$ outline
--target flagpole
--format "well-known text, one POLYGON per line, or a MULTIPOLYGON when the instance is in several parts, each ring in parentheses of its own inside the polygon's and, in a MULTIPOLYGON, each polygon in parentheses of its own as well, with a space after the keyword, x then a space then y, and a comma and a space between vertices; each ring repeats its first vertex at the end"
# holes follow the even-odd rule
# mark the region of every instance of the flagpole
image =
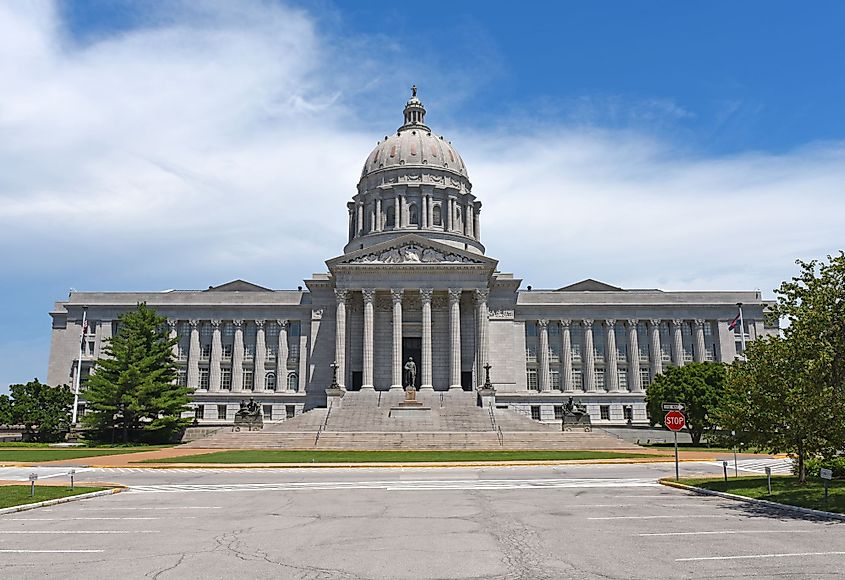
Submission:
POLYGON ((745 356, 746 346, 744 322, 742 310, 742 302, 737 303, 739 311, 739 315, 740 333, 742 353, 743 353, 743 359, 745 356))
POLYGON ((79 396, 81 375, 81 368, 84 349, 87 319, 87 307, 83 307, 83 311, 81 333, 79 351, 79 355, 77 361, 76 373, 74 379, 74 397, 72 411, 72 418, 71 425, 75 426, 77 422, 77 412, 79 396))

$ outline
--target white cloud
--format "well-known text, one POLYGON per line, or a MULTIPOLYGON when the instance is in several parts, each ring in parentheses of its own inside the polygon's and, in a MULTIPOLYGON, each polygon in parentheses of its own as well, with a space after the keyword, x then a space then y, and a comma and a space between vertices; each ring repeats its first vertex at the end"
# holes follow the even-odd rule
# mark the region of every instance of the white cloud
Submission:
MULTIPOLYGON (((149 289, 208 285, 240 276, 277 287, 295 287, 303 276, 323 269, 322 261, 339 253, 345 241, 346 209, 364 159, 375 141, 398 126, 405 95, 391 91, 410 74, 435 77, 433 64, 424 61, 400 70, 402 43, 324 37, 308 13, 258 1, 177 6, 165 19, 152 15, 142 28, 79 45, 68 35, 51 3, 0 3, 0 239, 4 277, 15 282, 2 298, 14 301, 35 286, 93 289, 149 289)), ((640 131, 604 130, 538 124, 502 130, 438 126, 437 119, 453 118, 445 108, 456 96, 434 80, 424 95, 435 131, 446 133, 465 157, 476 192, 483 201, 482 230, 489 255, 536 287, 554 287, 589 276, 630 287, 769 290, 791 272, 794 257, 815 257, 841 248, 845 145, 819 144, 781 155, 757 153, 718 158, 691 155, 687 149, 640 131)), ((657 98, 635 109, 639 118, 677 118, 691 114, 674 101, 657 98)), ((29 336, 39 336, 46 355, 48 329, 44 314, 52 294, 25 316, 29 336)), ((0 384, 44 373, 27 367, 0 379, 0 384)), ((459 64, 440 78, 453 79, 459 64)))

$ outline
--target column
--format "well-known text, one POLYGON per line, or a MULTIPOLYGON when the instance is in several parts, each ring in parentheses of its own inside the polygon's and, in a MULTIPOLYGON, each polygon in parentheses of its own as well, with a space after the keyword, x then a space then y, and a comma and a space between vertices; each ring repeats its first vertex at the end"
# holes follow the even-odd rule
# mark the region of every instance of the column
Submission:
POLYGON ((582 323, 584 331, 584 342, 582 346, 582 377, 585 391, 590 392, 595 392, 595 357, 592 324, 593 320, 583 320, 582 323))
POLYGON ((429 228, 433 227, 434 226, 433 217, 433 208, 434 206, 432 196, 428 196, 428 207, 427 205, 428 213, 428 220, 429 228))
MULTIPOLYGON (((172 341, 175 339, 176 341, 171 348, 172 357, 174 361, 178 361, 179 350, 178 341, 179 340, 178 333, 178 320, 169 319, 167 322, 168 328, 168 339, 172 341)), ((110 333, 111 328, 111 324, 108 322, 104 322, 103 329, 108 328, 110 333)))
POLYGON ((449 388, 461 389, 461 340, 460 317, 460 300, 462 292, 462 288, 451 288, 448 290, 449 302, 450 344, 450 383, 449 388))
POLYGON ((266 350, 265 320, 255 320, 256 328, 256 337, 254 359, 254 386, 255 390, 265 390, 265 372, 266 350))
POLYGON ((477 386, 480 387, 484 384, 486 379, 485 372, 485 366, 488 360, 489 346, 489 338, 488 328, 489 322, 488 307, 489 289, 476 289, 475 294, 477 307, 476 364, 476 371, 477 375, 476 380, 477 386))
POLYGON ((652 379, 662 372, 662 355, 659 328, 660 322, 659 318, 650 320, 651 344, 651 369, 652 379))
POLYGON ((421 369, 421 389, 433 389, 432 382, 432 318, 431 301, 433 293, 433 288, 422 288, 420 293, 422 308, 422 336, 421 369))
POLYGON ((221 320, 211 320, 212 330, 212 337, 209 376, 209 391, 216 392, 220 391, 221 387, 221 369, 222 351, 221 328, 220 330, 221 320))
POLYGON ((381 198, 377 198, 376 203, 375 228, 374 226, 375 231, 382 231, 382 205, 381 198))
POLYGON ((675 318, 672 322, 673 346, 673 361, 675 365, 680 367, 684 365, 683 349, 682 328, 683 321, 675 318))
POLYGON ((467 237, 474 237, 473 229, 474 223, 474 216, 473 207, 470 203, 466 207, 466 217, 465 219, 466 223, 467 237))
POLYGON ((705 320, 701 319, 697 319, 694 321, 695 337, 695 353, 694 351, 695 362, 704 362, 706 359, 705 351, 706 351, 704 328, 705 320))
POLYGON ((401 212, 400 203, 400 199, 398 195, 394 198, 394 229, 398 229, 400 224, 400 218, 401 212))
POLYGON ((562 390, 566 392, 573 392, 572 362, 571 341, 571 320, 560 320, 561 330, 560 334, 561 338, 561 352, 560 357, 561 371, 560 373, 562 390))
POLYGON ((392 356, 392 383, 390 387, 392 389, 397 388, 402 389, 402 371, 403 367, 402 354, 402 305, 403 289, 391 289, 391 294, 393 311, 392 356))
POLYGON ((276 320, 279 328, 277 351, 276 373, 277 379, 277 390, 288 390, 287 378, 288 356, 289 356, 288 343, 288 330, 289 324, 288 320, 276 320))
POLYGON ((298 378, 299 383, 297 388, 298 392, 306 392, 309 375, 308 371, 309 367, 309 338, 311 323, 309 319, 301 320, 300 326, 301 330, 299 339, 300 343, 300 352, 298 378))
POLYGON ((548 342, 548 320, 541 319, 537 321, 539 333, 538 362, 538 387, 541 392, 549 390, 550 376, 548 354, 549 345, 548 342))
POLYGON ((640 378, 640 359, 638 341, 638 319, 631 319, 627 321, 628 329, 628 347, 629 365, 628 369, 629 375, 628 385, 631 392, 642 392, 642 384, 640 378))
POLYGON ((348 290, 344 289, 335 289, 336 299, 336 320, 335 343, 335 359, 334 361, 337 365, 337 381, 340 388, 345 388, 346 372, 345 358, 346 352, 346 302, 348 294, 348 290))
POLYGON ((480 214, 481 210, 480 205, 475 208, 474 217, 474 227, 473 227, 475 239, 480 241, 480 214))
POLYGON ((606 335, 605 375, 605 386, 607 391, 612 392, 619 392, 618 373, 618 359, 615 332, 615 320, 609 319, 605 321, 606 335))
POLYGON ((233 320, 234 330, 234 338, 232 360, 232 391, 243 391, 243 370, 244 352, 243 329, 243 320, 233 320))
POLYGON ((423 195, 420 200, 419 222, 421 228, 427 228, 428 226, 427 222, 428 216, 427 206, 428 198, 427 196, 423 195))
POLYGON ((187 377, 187 386, 194 389, 198 388, 199 382, 199 359, 200 355, 199 320, 189 320, 190 334, 187 377))
POLYGON ((364 225, 364 210, 362 202, 357 202, 356 206, 357 218, 357 228, 356 235, 360 235, 363 233, 364 225))
POLYGON ((440 208, 442 209, 441 216, 444 223, 444 231, 451 231, 453 224, 453 218, 452 207, 453 199, 447 198, 445 204, 440 208))
POLYGON ((362 356, 363 366, 362 389, 374 389, 374 311, 375 289, 362 289, 364 311, 362 356))

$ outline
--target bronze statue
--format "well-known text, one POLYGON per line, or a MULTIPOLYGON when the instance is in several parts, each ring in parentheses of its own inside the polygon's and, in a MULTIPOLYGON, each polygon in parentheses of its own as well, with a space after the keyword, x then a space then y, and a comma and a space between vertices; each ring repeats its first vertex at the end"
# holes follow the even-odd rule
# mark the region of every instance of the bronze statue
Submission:
POLYGON ((409 357, 408 362, 404 365, 405 375, 405 388, 415 388, 416 376, 417 368, 416 370, 416 365, 412 357, 409 357))

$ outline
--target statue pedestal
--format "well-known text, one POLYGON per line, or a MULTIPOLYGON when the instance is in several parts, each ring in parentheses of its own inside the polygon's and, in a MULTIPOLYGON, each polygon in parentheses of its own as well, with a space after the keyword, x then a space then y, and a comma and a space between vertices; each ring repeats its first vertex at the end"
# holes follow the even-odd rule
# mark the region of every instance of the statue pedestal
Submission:
POLYGON ((390 408, 389 417, 396 418, 421 418, 429 414, 431 408, 423 405, 421 401, 416 400, 416 390, 412 387, 408 387, 405 391, 405 399, 397 405, 390 408))
POLYGON ((341 388, 332 388, 330 387, 326 389, 327 403, 327 407, 333 407, 337 408, 341 406, 343 397, 344 397, 346 391, 341 388))
POLYGON ((478 395, 479 402, 481 407, 485 409, 489 409, 491 407, 495 407, 495 394, 496 392, 494 388, 482 388, 477 391, 478 395))
POLYGON ((578 431, 591 432, 592 430, 590 414, 576 415, 572 415, 564 414, 561 425, 563 431, 578 431))

